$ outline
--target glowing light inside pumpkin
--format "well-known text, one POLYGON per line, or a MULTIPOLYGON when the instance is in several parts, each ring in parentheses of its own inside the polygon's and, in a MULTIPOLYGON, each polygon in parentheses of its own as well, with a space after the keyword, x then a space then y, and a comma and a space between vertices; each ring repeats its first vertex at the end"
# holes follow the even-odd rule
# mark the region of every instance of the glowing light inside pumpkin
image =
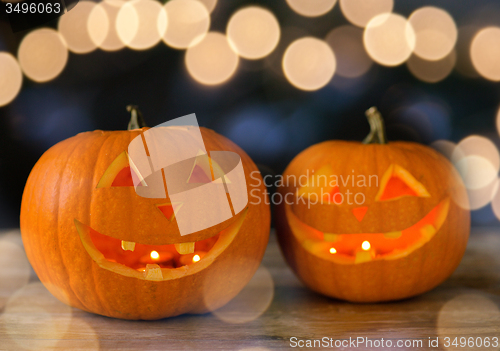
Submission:
POLYGON ((199 255, 195 254, 197 255, 194 255, 192 259, 194 261, 192 262, 197 262, 201 259, 199 255))
POLYGON ((371 245, 369 241, 364 241, 361 246, 364 251, 368 251, 371 247, 371 245))
POLYGON ((337 250, 336 249, 332 247, 332 249, 331 247, 329 251, 332 255, 333 254, 337 253, 337 250))
MULTIPOLYGON (((122 240, 106 236, 79 222, 75 221, 78 232, 83 241, 94 245, 90 252, 91 256, 96 255, 104 255, 106 262, 117 263, 134 270, 145 271, 147 264, 157 264, 162 269, 176 268, 192 264, 194 255, 198 255, 201 261, 204 256, 211 250, 219 238, 220 233, 206 239, 199 241, 193 243, 196 249, 194 253, 184 254, 179 253, 175 244, 153 245, 134 243, 133 250, 124 251, 122 244, 122 240)), ((233 228, 236 228, 242 222, 237 222, 233 228)))
POLYGON ((158 252, 156 251, 151 251, 150 256, 151 258, 155 260, 159 259, 159 257, 160 257, 158 252))

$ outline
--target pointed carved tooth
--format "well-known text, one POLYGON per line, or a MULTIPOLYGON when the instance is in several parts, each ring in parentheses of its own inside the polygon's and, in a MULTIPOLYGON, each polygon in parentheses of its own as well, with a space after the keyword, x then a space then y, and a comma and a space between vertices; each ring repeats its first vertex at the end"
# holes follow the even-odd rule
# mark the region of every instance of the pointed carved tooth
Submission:
POLYGON ((146 280, 156 281, 160 281, 163 280, 163 277, 161 269, 159 265, 157 264, 147 264, 145 269, 144 274, 146 280))
POLYGON ((356 251, 355 262, 356 264, 359 263, 367 262, 372 260, 371 252, 369 251, 358 251, 357 253, 356 251))
POLYGON ((121 246, 123 250, 134 251, 135 249, 135 242, 123 241, 122 239, 121 244, 121 246))
POLYGON ((430 224, 428 224, 424 226, 419 230, 424 238, 429 239, 436 233, 436 230, 434 226, 430 224))
POLYGON ((400 237, 401 237, 402 233, 401 231, 396 231, 398 232, 392 232, 384 233, 384 236, 385 238, 396 239, 400 237))
POLYGON ((178 253, 181 254, 187 254, 194 253, 195 245, 195 243, 193 242, 185 242, 187 243, 183 243, 175 244, 175 247, 178 253))
POLYGON ((327 242, 337 242, 340 238, 338 234, 336 234, 324 233, 324 241, 327 242))

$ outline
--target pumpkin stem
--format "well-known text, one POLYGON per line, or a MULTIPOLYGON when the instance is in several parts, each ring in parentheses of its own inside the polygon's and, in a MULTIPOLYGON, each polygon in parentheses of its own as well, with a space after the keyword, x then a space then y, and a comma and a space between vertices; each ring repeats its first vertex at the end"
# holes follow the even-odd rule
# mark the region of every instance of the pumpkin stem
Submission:
POLYGON ((128 130, 141 129, 139 128, 147 127, 141 112, 139 111, 138 106, 133 105, 129 105, 128 107, 127 105, 127 111, 131 113, 131 117, 130 121, 128 125, 128 130))
POLYGON ((385 133, 385 129, 383 119, 381 114, 376 107, 372 107, 365 112, 366 116, 370 125, 371 130, 367 137, 363 140, 363 144, 375 144, 373 143, 382 144, 387 144, 387 141, 385 133))

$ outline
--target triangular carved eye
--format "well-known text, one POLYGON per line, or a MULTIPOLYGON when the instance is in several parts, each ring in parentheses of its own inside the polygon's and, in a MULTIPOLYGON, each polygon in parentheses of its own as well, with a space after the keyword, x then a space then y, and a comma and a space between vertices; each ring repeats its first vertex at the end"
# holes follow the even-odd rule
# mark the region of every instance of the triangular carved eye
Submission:
POLYGON ((200 150, 195 158, 195 160, 187 181, 187 183, 209 183, 213 181, 215 183, 221 183, 232 184, 228 177, 217 162, 207 154, 200 150))
POLYGON ((380 189, 375 199, 377 201, 387 201, 396 199, 407 196, 430 197, 430 195, 424 186, 419 182, 405 169, 398 165, 391 165, 382 177, 381 182, 380 189))
POLYGON ((200 150, 195 158, 195 163, 194 161, 193 167, 188 178, 187 183, 210 183, 213 179, 211 166, 210 161, 208 155, 200 150))
POLYGON ((141 180, 134 166, 130 163, 128 155, 126 151, 124 151, 113 161, 104 173, 99 182, 96 188, 114 187, 139 186, 146 185, 144 181, 145 180, 141 180))

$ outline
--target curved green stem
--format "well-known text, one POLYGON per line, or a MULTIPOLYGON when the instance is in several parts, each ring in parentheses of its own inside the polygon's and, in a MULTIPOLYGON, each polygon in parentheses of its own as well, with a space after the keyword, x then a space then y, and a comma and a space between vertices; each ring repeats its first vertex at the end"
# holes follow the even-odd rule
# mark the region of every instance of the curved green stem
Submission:
POLYGON ((130 130, 139 129, 147 126, 142 115, 137 106, 133 105, 129 105, 128 107, 127 105, 127 111, 131 113, 131 118, 127 129, 130 130))
POLYGON ((372 107, 365 112, 366 116, 370 125, 371 130, 367 137, 363 140, 363 144, 387 144, 387 141, 385 133, 385 129, 383 120, 382 116, 376 107, 372 107))

